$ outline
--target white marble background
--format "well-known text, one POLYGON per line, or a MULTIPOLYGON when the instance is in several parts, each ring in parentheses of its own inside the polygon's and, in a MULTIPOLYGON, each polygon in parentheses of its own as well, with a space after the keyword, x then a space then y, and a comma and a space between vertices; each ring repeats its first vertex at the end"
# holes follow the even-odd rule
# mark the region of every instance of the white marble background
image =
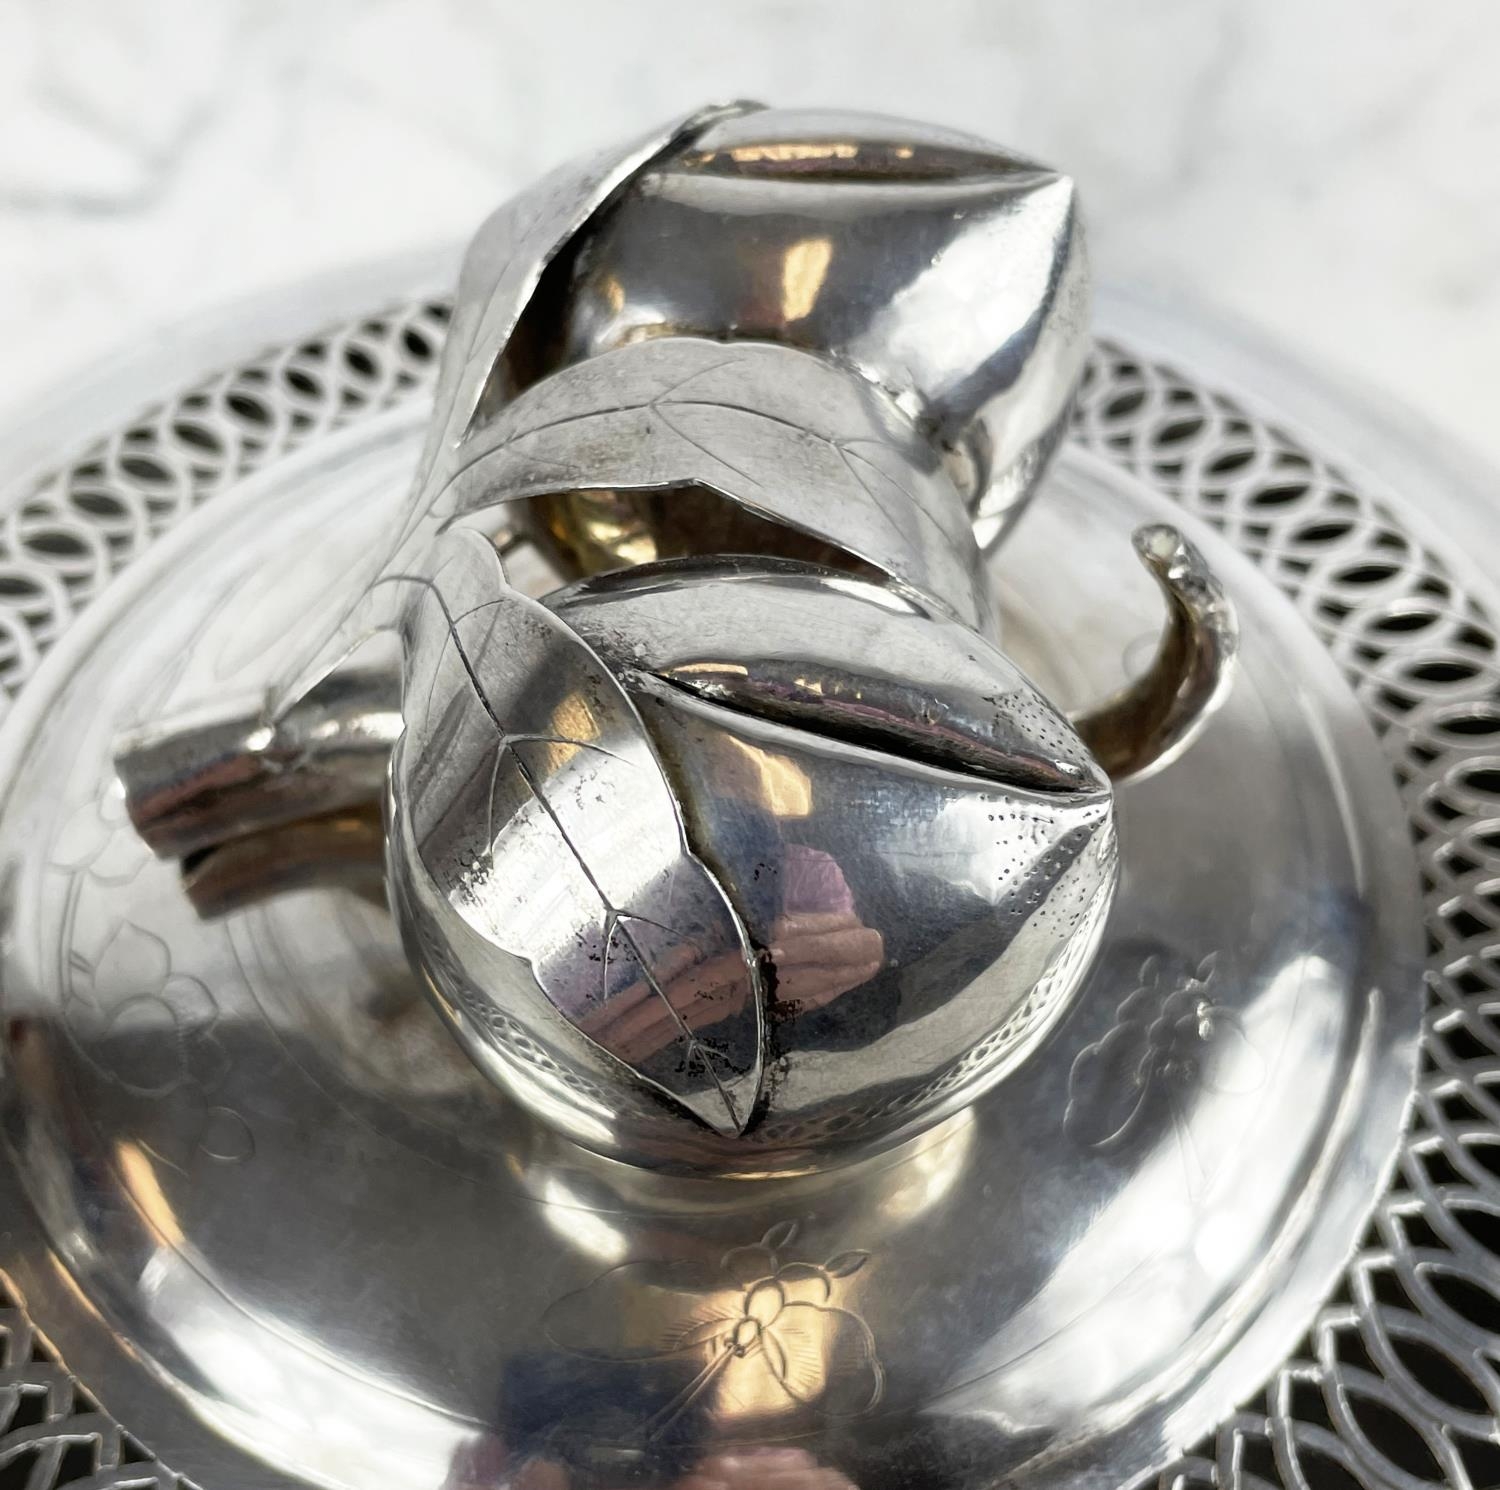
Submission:
POLYGON ((704 100, 735 96, 880 108, 977 130, 1059 164, 1080 178, 1104 275, 1174 285, 1240 313, 1300 353, 1397 397, 1496 459, 1500 446, 1500 4, 1493 0, 511 0, 0 0, 0 404, 181 313, 318 269, 461 236, 494 201, 553 160, 704 100))

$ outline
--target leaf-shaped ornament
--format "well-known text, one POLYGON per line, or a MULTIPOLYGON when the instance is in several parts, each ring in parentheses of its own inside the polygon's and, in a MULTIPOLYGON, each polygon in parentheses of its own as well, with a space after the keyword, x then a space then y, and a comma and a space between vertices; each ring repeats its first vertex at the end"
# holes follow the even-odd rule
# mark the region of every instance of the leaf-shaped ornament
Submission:
POLYGON ((763 1032, 759 978, 741 923, 710 871, 689 851, 676 801, 635 707, 599 657, 553 613, 508 587, 494 546, 470 529, 444 534, 411 587, 403 628, 407 655, 403 707, 405 731, 393 762, 395 807, 417 863, 403 871, 425 873, 442 906, 494 947, 529 966, 530 978, 479 989, 507 1017, 546 1030, 560 1017, 588 1041, 722 1134, 740 1133, 751 1116, 761 1079, 763 1032))
POLYGON ((757 104, 738 103, 701 110, 674 120, 623 145, 560 166, 501 205, 479 228, 466 253, 438 376, 433 411, 410 500, 384 542, 356 576, 347 610, 312 652, 297 661, 271 699, 274 714, 303 694, 369 635, 397 624, 401 590, 381 580, 404 571, 435 537, 434 498, 466 460, 465 441, 513 393, 503 373, 512 338, 549 265, 629 181, 664 152, 679 147, 724 117, 761 108, 757 104))
POLYGON ((689 337, 666 337, 631 343, 559 370, 518 397, 465 442, 446 488, 434 495, 433 518, 447 523, 513 500, 578 488, 657 490, 693 486, 715 490, 762 516, 823 540, 922 590, 966 624, 984 628, 988 621, 980 555, 967 514, 933 448, 888 395, 851 372, 806 351, 768 343, 724 343, 689 337))
POLYGON ((740 103, 706 108, 653 129, 625 144, 562 165, 501 205, 480 227, 467 251, 461 271, 452 324, 446 339, 418 492, 429 500, 448 481, 455 452, 515 390, 504 386, 502 366, 513 335, 545 269, 612 196, 662 154, 683 145, 720 119, 761 108, 757 104, 740 103))

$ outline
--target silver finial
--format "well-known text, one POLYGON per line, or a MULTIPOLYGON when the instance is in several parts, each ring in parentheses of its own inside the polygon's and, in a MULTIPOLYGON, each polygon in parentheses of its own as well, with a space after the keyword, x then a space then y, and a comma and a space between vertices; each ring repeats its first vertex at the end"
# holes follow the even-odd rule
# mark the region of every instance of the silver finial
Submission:
POLYGON ((1086 343, 1087 267, 1071 182, 976 140, 894 120, 735 108, 709 111, 592 162, 559 170, 490 217, 465 262, 426 449, 406 515, 354 587, 346 615, 266 701, 153 726, 122 743, 118 765, 139 831, 203 882, 204 864, 292 851, 286 833, 315 813, 385 800, 387 890, 414 966, 474 1061, 515 1097, 582 1144, 637 1163, 751 1173, 796 1170, 899 1139, 968 1103, 1022 1061, 1067 1005, 1088 966, 1118 877, 1110 776, 1143 772, 1177 752, 1215 703, 1236 645, 1233 613, 1199 558, 1171 529, 1144 530, 1137 545, 1168 597, 1169 622, 1155 667, 1125 695, 1070 723, 1002 653, 979 540, 995 542, 1026 503, 1063 428, 1086 343), (511 572, 522 545, 552 568, 538 599, 511 572), (376 632, 399 638, 400 662, 368 654, 376 632))

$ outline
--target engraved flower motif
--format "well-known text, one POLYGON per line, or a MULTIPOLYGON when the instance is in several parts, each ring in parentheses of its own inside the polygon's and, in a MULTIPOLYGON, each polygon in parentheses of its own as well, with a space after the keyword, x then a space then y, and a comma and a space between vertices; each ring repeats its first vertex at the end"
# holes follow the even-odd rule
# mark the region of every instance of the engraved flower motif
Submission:
POLYGON ((542 1323, 548 1338, 561 1350, 598 1360, 634 1363, 660 1380, 656 1409, 641 1426, 646 1439, 660 1436, 694 1404, 722 1421, 765 1420, 813 1409, 819 1417, 850 1417, 866 1411, 880 1399, 884 1379, 870 1328, 857 1312, 833 1301, 839 1284, 865 1266, 869 1253, 847 1250, 820 1264, 784 1259, 781 1252, 795 1237, 795 1222, 770 1228, 758 1243, 728 1251, 715 1269, 693 1262, 638 1262, 621 1265, 550 1307, 542 1323))
POLYGON ((175 1097, 180 1115, 175 1134, 185 1148, 173 1161, 180 1162, 195 1150, 224 1162, 241 1162, 253 1153, 254 1140, 244 1119, 230 1108, 213 1104, 211 1096, 225 1078, 228 1060, 216 1034, 220 1010, 211 992, 200 979, 174 970, 167 941, 129 920, 118 922, 92 960, 75 949, 69 953, 65 1010, 69 1025, 85 1056, 100 1073, 137 1098, 175 1097))
POLYGON ((1183 1092, 1195 1082, 1222 1093, 1254 1090, 1264 1075, 1261 1061, 1246 1039, 1239 1014, 1215 1000, 1213 993, 1218 954, 1210 953, 1189 971, 1170 972, 1156 955, 1144 960, 1136 988, 1120 1003, 1113 1025, 1105 1035, 1079 1052, 1070 1071, 1064 1126, 1067 1133, 1095 1152, 1112 1152, 1137 1132, 1158 1096, 1166 1099, 1180 1123, 1183 1092))
POLYGON ((150 859, 150 854, 129 820, 121 790, 116 786, 103 794, 80 803, 59 825, 52 851, 52 862, 56 868, 84 875, 99 884, 116 885, 129 883, 150 859))
POLYGON ((118 923, 91 964, 75 951, 71 959, 72 1012, 77 1016, 85 1007, 97 1033, 90 1041, 90 1053, 118 1083, 141 1096, 163 1096, 186 1081, 190 1068, 206 1056, 218 1065, 219 1051, 211 1033, 218 1011, 210 992, 199 979, 174 971, 166 941, 129 920, 118 923))

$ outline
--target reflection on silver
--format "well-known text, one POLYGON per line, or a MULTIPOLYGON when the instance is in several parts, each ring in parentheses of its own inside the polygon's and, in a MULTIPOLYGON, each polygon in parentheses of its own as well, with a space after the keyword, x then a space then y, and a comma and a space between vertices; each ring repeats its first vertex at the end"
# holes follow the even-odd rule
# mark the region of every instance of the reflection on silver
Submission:
POLYGON ((1179 531, 1161 499, 1070 451, 1045 500, 1008 526, 1056 438, 1072 386, 1082 269, 1070 190, 1053 175, 922 127, 735 109, 703 115, 550 181, 491 219, 468 262, 416 492, 402 508, 389 478, 416 450, 406 415, 237 492, 80 636, 8 736, 3 852, 9 1225, 0 1263, 65 1351, 156 1409, 185 1471, 201 1482, 657 1487, 765 1479, 870 1490, 1121 1479, 1262 1376, 1348 1244, 1396 1125, 1415 1030, 1414 914, 1390 783, 1345 689, 1295 617, 1209 530, 1179 531), (377 858, 394 918, 375 908, 377 858))
POLYGON ((1159 661, 1131 690, 1084 720, 1104 762, 997 647, 996 606, 974 524, 998 533, 1034 486, 1067 412, 1084 350, 1087 274, 1073 192, 1065 178, 963 136, 857 116, 780 114, 745 105, 703 113, 587 166, 565 168, 487 222, 469 251, 416 490, 349 601, 257 708, 151 724, 120 743, 119 768, 131 816, 157 853, 188 856, 189 889, 204 909, 238 904, 255 873, 280 888, 305 881, 326 849, 330 876, 359 884, 369 811, 389 755, 387 881, 408 953, 461 1043, 494 1081, 579 1142, 637 1163, 749 1173, 797 1170, 901 1139, 953 1113, 1016 1067, 1066 1007, 1086 973, 1117 879, 1111 775, 1137 774, 1181 748, 1212 711, 1233 660, 1233 612, 1196 556, 1166 527, 1140 540, 1171 607, 1159 661), (525 539, 570 584, 527 598, 500 555, 525 539), (400 664, 343 661, 375 632, 400 635, 400 664), (922 1030, 897 1060, 874 1052, 902 1027, 922 1030))
POLYGON ((1116 780, 1161 769, 1182 753, 1201 731, 1230 682, 1230 667, 1238 646, 1238 624, 1232 604, 1197 550, 1172 526, 1156 525, 1139 529, 1134 535, 1135 548, 1158 584, 1168 605, 1168 621, 1151 664, 1137 680, 1075 722, 1081 735, 1107 773, 1116 780))
POLYGON ((567 362, 662 334, 734 335, 830 353, 892 396, 935 441, 971 504, 990 517, 1015 516, 1058 440, 1088 344, 1089 270, 1074 186, 1068 177, 976 138, 926 125, 871 116, 806 110, 734 113, 713 122, 684 150, 649 163, 628 203, 604 217, 571 285, 558 287, 567 362))
POLYGON ((176 715, 168 726, 148 722, 122 736, 116 755, 131 818, 144 841, 159 855, 186 858, 234 840, 378 799, 386 777, 390 751, 401 730, 399 697, 390 666, 339 669, 278 717, 267 720, 262 694, 205 708, 196 715, 176 715))
MULTIPOLYGON (((1256 1391, 1306 1326, 1355 1238, 1396 1134, 1420 1014, 1408 845, 1385 765, 1353 700, 1295 612, 1220 536, 1120 470, 1131 450, 1149 478, 1160 432, 1192 397, 1203 444, 1185 501, 1217 520, 1223 493, 1202 474, 1254 441, 1229 520, 1241 539, 1275 525, 1269 564, 1314 615, 1326 599, 1352 608, 1337 632, 1372 704, 1457 633, 1378 633, 1386 590, 1335 579, 1302 528, 1348 501, 1325 469, 1291 511, 1265 517, 1286 436, 1128 352, 1097 364, 1086 425, 1110 465, 1069 448, 1027 518, 988 563, 1011 656, 1069 710, 1120 694, 1149 667, 1161 606, 1147 573, 1120 562, 1135 527, 1178 522, 1236 600, 1244 633, 1229 688, 1189 750, 1115 788, 1122 880, 1086 986, 1036 1054, 975 1104, 910 1143, 834 1170, 754 1183, 676 1177, 591 1157, 497 1095, 433 1017, 384 918, 343 880, 276 895, 203 921, 126 821, 108 753, 123 723, 256 693, 292 666, 285 618, 323 612, 350 551, 373 545, 419 450, 415 415, 371 410, 340 434, 265 455, 253 480, 235 475, 246 447, 223 434, 224 490, 88 610, 21 698, 4 738, 6 1152, 0 1156, 0 1270, 64 1361, 161 1461, 122 1465, 114 1423, 71 1392, 53 1357, 27 1363, 27 1315, 8 1318, 17 1380, 49 1416, 4 1433, 6 1454, 38 1453, 40 1486, 66 1444, 99 1444, 100 1484, 307 1486, 653 1486, 800 1478, 819 1490, 1126 1483, 1256 1391), (628 1285, 635 1339, 611 1336, 562 1302, 628 1285), (731 1334, 742 1351, 687 1397, 731 1334), (1152 380, 1145 409, 1118 415, 1146 367, 1152 380), (700 1334, 679 1324, 689 1301, 706 1306, 700 1334), (798 1301, 842 1311, 823 1326, 798 1301)), ((281 366, 314 369, 326 413, 365 388, 340 349, 368 346, 385 390, 420 372, 404 333, 432 323, 406 309, 239 377, 219 377, 83 458, 65 490, 107 488, 141 528, 161 493, 140 474, 143 448, 170 464, 177 425, 228 388, 263 399, 272 430, 304 397, 275 391, 281 366)), ((1270 1420, 1259 1400, 1174 1474, 1230 1487, 1259 1480, 1235 1459, 1240 1442, 1286 1447, 1293 1477, 1329 1448, 1380 1484, 1378 1445, 1292 1414, 1309 1382, 1329 1399, 1374 1377, 1321 1356, 1357 1330, 1400 1330, 1413 1313, 1360 1292, 1382 1242, 1355 1265, 1353 1298, 1321 1310, 1316 1351, 1277 1374, 1270 1420)), ((1477 813, 1475 734, 1439 734, 1457 690, 1409 686, 1430 766, 1414 767, 1408 800, 1451 803, 1477 813)), ((1456 1081, 1483 1095, 1460 1045, 1434 1036, 1425 1128, 1407 1146, 1414 1176, 1435 1136, 1460 1166, 1473 1132, 1437 1106, 1456 1081)), ((1469 1249, 1445 1254, 1479 1281, 1488 1255, 1445 1208, 1479 1192, 1448 1180, 1437 1197, 1397 1191, 1381 1220, 1394 1230, 1414 1205, 1469 1249)), ((1383 555, 1399 529, 1363 496, 1352 551, 1383 555)), ((1413 606, 1453 575, 1415 549, 1401 569, 1413 606)), ((927 1029, 891 1028, 871 1058, 920 1063, 927 1029)), ((1397 1263, 1406 1299, 1425 1300, 1422 1248, 1397 1263)), ((1438 936, 1457 864, 1442 858, 1430 907, 1438 936)), ((5 607, 13 631, 55 645, 31 614, 5 607)), ((1382 1356, 1382 1400, 1416 1412, 1382 1356)))

